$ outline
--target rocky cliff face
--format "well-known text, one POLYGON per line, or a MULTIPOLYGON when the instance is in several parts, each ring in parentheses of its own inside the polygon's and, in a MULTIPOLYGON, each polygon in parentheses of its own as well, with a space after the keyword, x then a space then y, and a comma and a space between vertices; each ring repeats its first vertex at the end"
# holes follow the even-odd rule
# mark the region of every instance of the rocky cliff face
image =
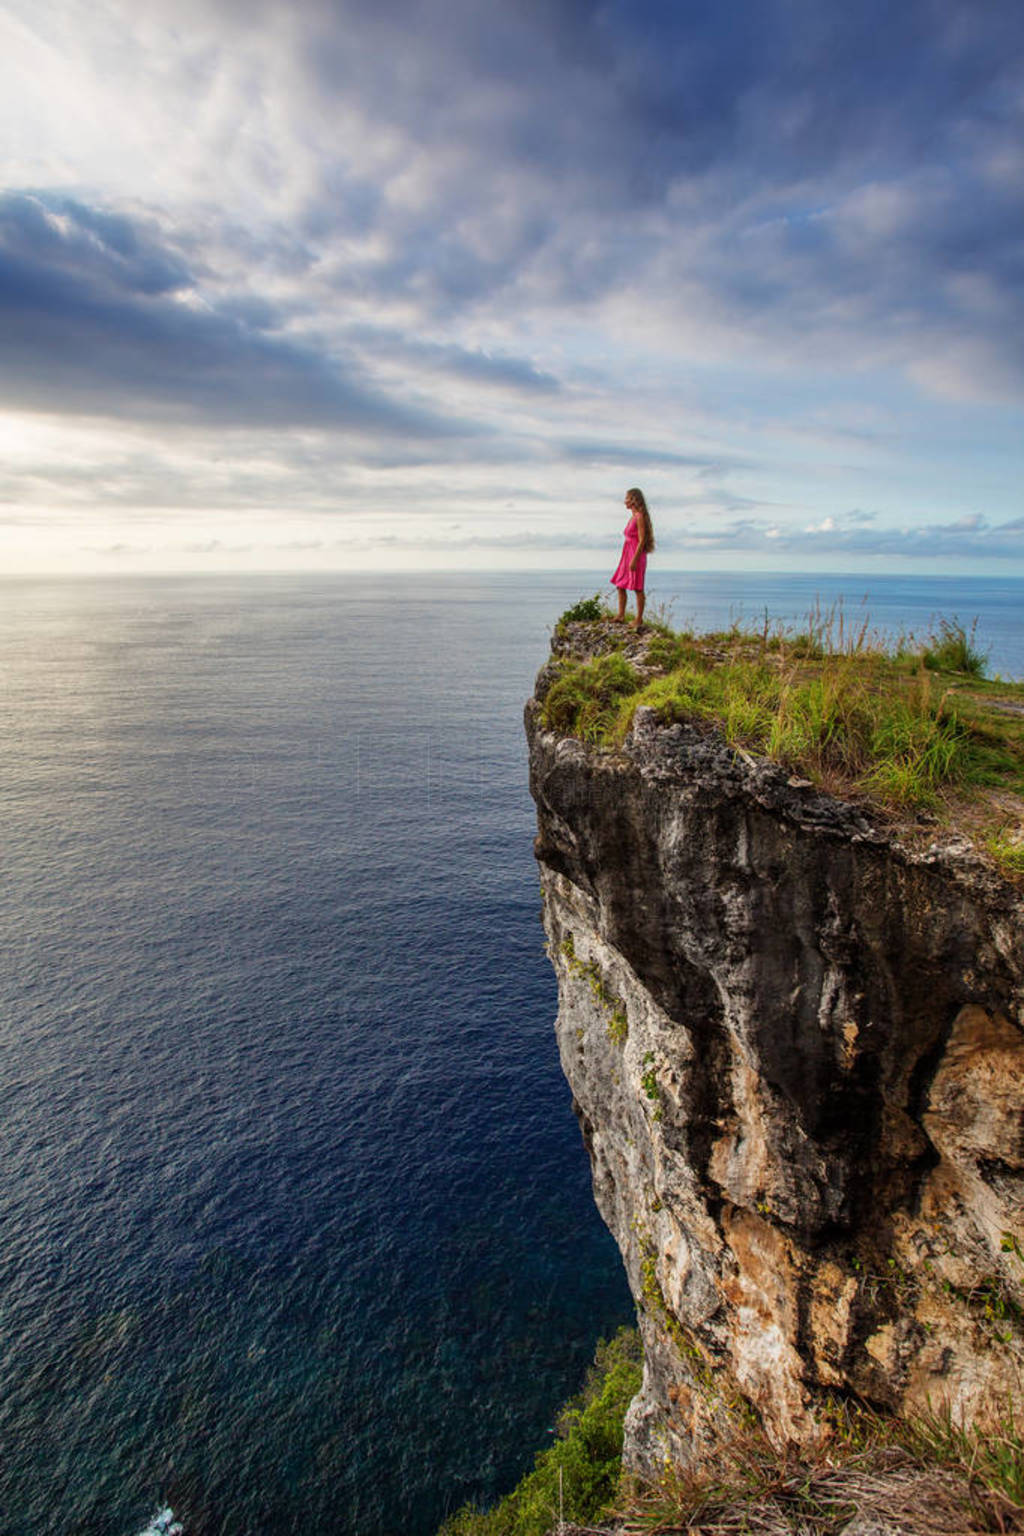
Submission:
MULTIPOLYGON (((526 710, 546 928, 560 989, 558 1045, 591 1161, 596 1202, 622 1250, 645 1344, 644 1385, 627 1418, 626 1463, 644 1473, 706 1457, 737 1414, 756 1412, 775 1443, 809 1443, 823 1434, 828 1398, 850 1394, 900 1411, 947 1405, 957 1414, 994 1422, 1024 1391, 1024 900, 961 841, 915 845, 859 808, 824 795, 775 766, 740 755, 702 725, 659 726, 642 710, 622 752, 604 752, 544 730, 539 709, 553 674, 549 663, 526 710)), ((583 646, 590 626, 567 641, 583 646)))

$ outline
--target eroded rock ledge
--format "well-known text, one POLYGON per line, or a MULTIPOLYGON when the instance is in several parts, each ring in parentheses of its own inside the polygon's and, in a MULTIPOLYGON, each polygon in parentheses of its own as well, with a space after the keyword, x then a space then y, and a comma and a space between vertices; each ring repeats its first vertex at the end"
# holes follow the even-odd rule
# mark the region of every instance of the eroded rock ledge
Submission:
MULTIPOLYGON (((994 1424, 1024 1392, 1024 899, 961 839, 916 844, 859 807, 822 794, 773 765, 738 754, 705 725, 660 726, 642 710, 623 749, 611 754, 544 730, 539 709, 554 672, 548 664, 526 709, 546 929, 559 984, 558 1045, 591 1161, 596 1201, 622 1252, 645 1340, 644 1384, 627 1417, 625 1464, 644 1474, 706 1458, 739 1412, 756 1412, 775 1444, 810 1444, 822 1435, 829 1398, 850 1394, 902 1412, 947 1405, 959 1416, 994 1424)), ((591 625, 568 638, 577 653, 594 639, 591 625)))

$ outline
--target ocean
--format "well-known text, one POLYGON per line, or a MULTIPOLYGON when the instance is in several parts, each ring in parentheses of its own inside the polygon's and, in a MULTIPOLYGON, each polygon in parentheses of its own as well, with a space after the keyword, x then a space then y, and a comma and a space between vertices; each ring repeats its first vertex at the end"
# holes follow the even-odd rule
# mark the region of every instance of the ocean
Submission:
MULTIPOLYGON (((426 1536, 463 1501, 490 1501, 511 1486, 550 1437, 556 1407, 577 1387, 597 1339, 633 1316, 617 1254, 592 1205, 588 1167, 554 1045, 555 986, 542 946, 521 713, 558 613, 602 584, 599 576, 457 575, 15 580, 0 583, 2 778, 0 1041, 0 1533, 4 1536, 134 1536, 168 1508, 190 1536, 426 1536)), ((1023 676, 1022 581, 652 574, 651 596, 679 625, 802 619, 817 601, 859 621, 863 594, 874 626, 923 633, 940 613, 974 620, 992 671, 1023 676)))

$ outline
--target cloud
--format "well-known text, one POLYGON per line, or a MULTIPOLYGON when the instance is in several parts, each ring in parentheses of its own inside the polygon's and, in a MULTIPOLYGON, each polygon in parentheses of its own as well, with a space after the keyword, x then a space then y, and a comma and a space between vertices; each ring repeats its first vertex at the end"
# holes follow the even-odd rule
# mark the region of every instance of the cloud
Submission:
POLYGON ((557 393, 561 386, 556 376, 539 369, 528 359, 483 350, 405 336, 399 331, 366 325, 347 327, 344 335, 347 343, 371 354, 377 361, 386 360, 406 367, 437 373, 475 385, 485 385, 530 395, 545 395, 557 393))
POLYGON ((969 544, 982 553, 1014 545, 1010 500, 1019 477, 1019 426, 1009 418, 1024 396, 1021 176, 1024 172, 1024 11, 1015 0, 919 0, 840 7, 809 0, 700 0, 674 7, 657 0, 308 0, 299 8, 277 0, 54 0, 45 10, 14 0, 0 26, 10 73, 0 115, 10 192, 0 197, 0 402, 11 412, 98 426, 95 453, 61 448, 6 462, 0 492, 11 507, 277 509, 281 521, 363 505, 440 508, 446 496, 474 507, 474 539, 500 532, 509 497, 544 497, 572 531, 614 477, 636 479, 686 520, 681 547, 745 547, 819 556, 877 547, 923 560, 969 544), (1002 465, 977 487, 960 475, 959 508, 929 495, 959 446, 1002 465), (951 508, 948 521, 926 523, 928 504, 951 508), (956 510, 989 522, 957 530, 956 510))
POLYGON ((9 194, 0 200, 0 323, 4 336, 0 399, 14 406, 97 415, 123 415, 214 426, 308 426, 382 437, 447 438, 478 429, 417 405, 385 396, 354 366, 347 369, 325 352, 268 331, 273 312, 261 305, 256 323, 239 308, 205 303, 179 254, 161 246, 157 232, 69 201, 9 194))
MULTIPOLYGON (((795 356, 823 358, 841 337, 855 366, 887 358, 932 388, 938 339, 975 339, 975 369, 1003 366, 1019 381, 1020 359, 1010 340, 1020 319, 1018 182, 1005 174, 1006 146, 1020 137, 1019 57, 1024 45, 1024 14, 1007 0, 987 6, 984 21, 954 0, 908 0, 896 16, 876 3, 844 10, 804 0, 761 0, 732 15, 706 0, 674 10, 658 3, 478 5, 474 0, 310 1, 297 17, 277 3, 243 7, 231 2, 185 8, 198 43, 183 53, 167 4, 143 7, 152 48, 167 49, 163 104, 178 117, 188 98, 216 159, 203 165, 231 195, 221 229, 200 236, 221 243, 225 270, 241 259, 297 281, 307 301, 333 294, 371 312, 391 309, 441 324, 507 304, 510 318, 523 308, 589 308, 631 287, 663 322, 680 314, 723 355, 741 334, 748 351, 795 344, 795 356)), ((197 153, 192 140, 167 146, 168 176, 197 153)), ((145 67, 137 47, 125 61, 145 67)))
POLYGON ((569 462, 579 462, 640 467, 664 467, 693 469, 706 476, 718 476, 730 469, 747 466, 748 462, 739 456, 716 455, 678 452, 640 444, 605 441, 569 440, 557 444, 556 452, 569 462))
POLYGON ((100 292, 154 296, 170 294, 189 289, 193 281, 180 254, 164 246, 156 229, 139 226, 126 216, 92 208, 71 197, 53 197, 48 200, 26 195, 8 194, 0 198, 0 225, 5 260, 9 267, 26 275, 44 268, 55 285, 63 276, 70 288, 76 285, 100 292))
POLYGON ((960 352, 969 338, 974 388, 1020 386, 1019 200, 1005 158, 1024 127, 1019 86, 1024 14, 1007 0, 986 7, 984 19, 959 0, 910 0, 894 14, 879 3, 843 9, 805 0, 762 0, 727 13, 709 0, 675 9, 656 3, 477 5, 474 0, 311 1, 292 24, 280 3, 241 8, 232 2, 192 9, 214 61, 200 77, 181 71, 181 90, 205 86, 220 115, 245 124, 245 154, 237 134, 224 172, 249 165, 254 195, 226 242, 236 247, 247 224, 249 250, 304 271, 310 288, 366 309, 445 326, 469 315, 487 323, 500 302, 512 324, 521 311, 588 310, 630 289, 661 326, 675 324, 723 358, 733 352, 835 363, 835 344, 845 344, 849 366, 897 366, 926 389, 949 389, 936 364, 947 344, 960 352), (267 220, 264 162, 273 168, 272 211, 285 194, 295 214, 290 229, 267 220))
POLYGON ((874 518, 856 512, 831 518, 799 530, 747 517, 713 528, 692 527, 677 533, 672 541, 658 541, 666 548, 757 552, 771 546, 772 554, 851 556, 892 557, 907 561, 934 560, 976 560, 1018 559, 1024 556, 1024 517, 993 524, 979 513, 949 522, 893 527, 873 527, 874 518), (813 550, 809 549, 807 535, 813 535, 813 550))
POLYGON ((1024 19, 1018 7, 997 3, 982 24, 960 4, 908 3, 896 16, 880 5, 847 9, 777 0, 743 8, 736 26, 718 5, 571 5, 483 8, 462 4, 333 5, 314 11, 312 74, 325 103, 358 101, 367 122, 387 100, 387 128, 418 148, 386 182, 376 221, 384 251, 376 267, 339 270, 339 285, 366 284, 381 296, 412 292, 425 313, 440 316, 502 300, 585 310, 631 287, 654 313, 683 320, 683 335, 703 336, 721 358, 731 346, 764 357, 784 345, 793 360, 834 363, 841 344, 847 367, 896 366, 925 388, 951 388, 937 376, 935 359, 946 349, 971 352, 955 387, 1024 389, 1020 346, 1024 308, 1019 272, 1020 208, 1014 181, 990 174, 994 150, 1024 131, 1019 81, 1024 19))

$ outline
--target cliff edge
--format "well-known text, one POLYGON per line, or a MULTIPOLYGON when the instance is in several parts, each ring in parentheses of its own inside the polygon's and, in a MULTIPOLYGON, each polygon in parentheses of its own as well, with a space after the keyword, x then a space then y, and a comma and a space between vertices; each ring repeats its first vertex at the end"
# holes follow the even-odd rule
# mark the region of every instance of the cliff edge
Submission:
MULTIPOLYGON (((644 1382, 627 1415, 624 1465, 645 1476, 707 1460, 738 1415, 757 1415, 775 1445, 811 1445, 828 1433, 829 1404, 848 1395, 903 1413, 935 1408, 981 1424, 996 1424, 1021 1395, 1024 1319, 1024 897, 962 837, 912 838, 864 805, 833 798, 778 766, 732 748, 706 721, 660 725, 651 709, 639 709, 621 749, 599 748, 545 728, 542 703, 559 670, 557 657, 543 668, 525 712, 546 932, 559 986, 558 1043, 592 1168, 595 1199, 622 1252, 644 1339, 644 1382)), ((558 654, 579 660, 611 644, 611 625, 570 625, 554 642, 558 654)))

